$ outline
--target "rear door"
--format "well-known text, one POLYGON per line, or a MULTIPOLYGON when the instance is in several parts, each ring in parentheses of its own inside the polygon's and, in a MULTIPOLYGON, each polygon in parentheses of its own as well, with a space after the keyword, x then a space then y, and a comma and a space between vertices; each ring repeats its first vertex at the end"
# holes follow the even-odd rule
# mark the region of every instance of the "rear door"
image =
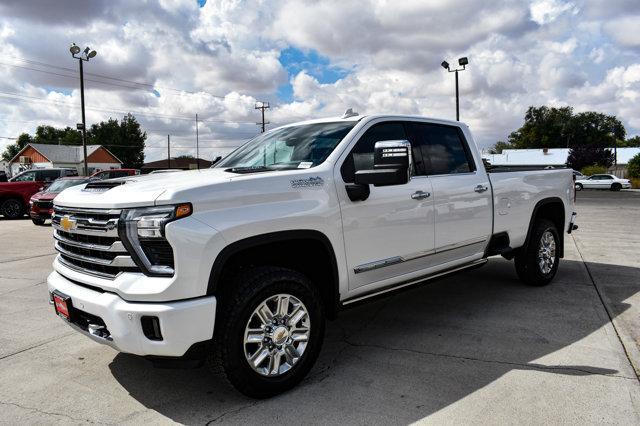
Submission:
POLYGON ((433 192, 435 212, 435 250, 438 255, 434 259, 441 264, 460 259, 483 252, 492 231, 493 212, 490 185, 485 169, 478 170, 470 147, 463 132, 459 127, 435 123, 413 122, 408 124, 411 143, 419 147, 420 153, 414 153, 414 157, 420 154, 423 162, 424 172, 429 178, 433 192))

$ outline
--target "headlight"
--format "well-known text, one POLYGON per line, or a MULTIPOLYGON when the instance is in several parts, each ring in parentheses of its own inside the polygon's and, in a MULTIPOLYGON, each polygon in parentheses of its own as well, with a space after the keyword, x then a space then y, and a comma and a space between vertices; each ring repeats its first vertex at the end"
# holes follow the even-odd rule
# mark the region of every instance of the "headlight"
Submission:
POLYGON ((192 207, 190 203, 185 204, 129 209, 123 211, 119 224, 119 232, 121 239, 136 262, 147 275, 171 276, 174 272, 173 251, 165 237, 165 228, 167 224, 175 220, 188 216, 192 213, 192 207))
POLYGON ((31 206, 35 203, 34 202, 31 198, 29 201, 29 206, 31 206))

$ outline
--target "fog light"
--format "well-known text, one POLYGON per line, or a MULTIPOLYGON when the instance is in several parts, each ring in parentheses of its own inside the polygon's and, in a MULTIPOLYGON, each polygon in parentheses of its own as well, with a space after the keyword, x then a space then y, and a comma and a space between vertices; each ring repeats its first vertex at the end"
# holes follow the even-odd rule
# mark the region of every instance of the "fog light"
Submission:
POLYGON ((141 316, 141 324, 144 335, 150 340, 159 341, 163 340, 160 328, 159 321, 158 317, 154 316, 141 316))

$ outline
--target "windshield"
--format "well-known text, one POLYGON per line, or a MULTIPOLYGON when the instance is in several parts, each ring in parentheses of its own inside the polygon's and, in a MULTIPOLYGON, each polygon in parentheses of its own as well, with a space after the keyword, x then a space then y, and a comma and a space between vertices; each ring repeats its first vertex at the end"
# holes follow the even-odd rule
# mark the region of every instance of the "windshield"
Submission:
POLYGON ((355 125, 355 121, 335 122, 310 124, 281 128, 260 135, 245 144, 219 163, 216 167, 229 168, 236 172, 271 170, 283 170, 300 168, 307 169, 321 164, 355 125))
POLYGON ((62 180, 57 180, 49 186, 46 190, 46 192, 53 193, 58 193, 62 191, 67 188, 85 183, 89 181, 88 179, 60 179, 62 180))

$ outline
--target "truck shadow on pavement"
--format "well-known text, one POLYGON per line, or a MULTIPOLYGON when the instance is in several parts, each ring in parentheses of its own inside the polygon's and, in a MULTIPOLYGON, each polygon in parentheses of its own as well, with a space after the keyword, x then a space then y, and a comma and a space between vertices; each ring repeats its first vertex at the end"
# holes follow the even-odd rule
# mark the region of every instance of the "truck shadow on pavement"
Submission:
MULTIPOLYGON (((441 280, 342 312, 336 321, 328 322, 324 346, 316 366, 302 384, 288 393, 266 400, 253 400, 244 397, 205 368, 186 370, 155 369, 147 360, 119 353, 109 365, 113 376, 141 404, 175 421, 190 424, 217 421, 275 423, 406 423, 420 420, 474 394, 508 374, 518 377, 497 392, 516 392, 524 405, 559 379, 566 389, 596 387, 598 392, 614 392, 637 379, 611 327, 608 314, 582 262, 564 260, 554 284, 541 288, 527 287, 518 281, 511 263, 500 259, 492 259, 485 267, 441 280), (583 379, 595 376, 602 376, 596 381, 583 379)), ((608 303, 612 317, 618 316, 630 306, 623 302, 638 291, 631 283, 640 276, 640 269, 616 265, 590 264, 590 268, 623 277, 608 303)), ((475 405, 481 414, 490 404, 499 405, 506 396, 494 392, 477 398, 489 398, 475 405)), ((573 397, 568 390, 566 400, 544 401, 552 411, 555 403, 560 407, 573 397)), ((596 413, 606 401, 592 408, 596 413)), ((509 413, 519 408, 502 408, 509 413)))

